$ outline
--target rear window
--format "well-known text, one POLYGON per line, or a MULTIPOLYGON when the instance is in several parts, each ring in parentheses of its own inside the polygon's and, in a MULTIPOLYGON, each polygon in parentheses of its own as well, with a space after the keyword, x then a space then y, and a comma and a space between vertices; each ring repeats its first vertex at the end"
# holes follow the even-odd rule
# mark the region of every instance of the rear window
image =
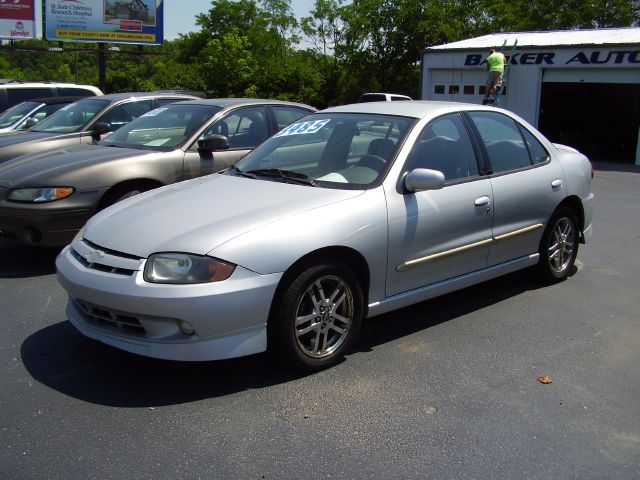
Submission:
POLYGON ((383 94, 363 94, 360 98, 359 103, 369 102, 386 101, 386 96, 383 94))
POLYGON ((91 90, 79 87, 67 87, 65 88, 58 88, 59 96, 96 96, 95 92, 91 90))
POLYGON ((8 102, 7 106, 12 106, 22 102, 36 98, 43 97, 47 97, 54 96, 53 93, 52 88, 7 88, 7 98, 8 102))

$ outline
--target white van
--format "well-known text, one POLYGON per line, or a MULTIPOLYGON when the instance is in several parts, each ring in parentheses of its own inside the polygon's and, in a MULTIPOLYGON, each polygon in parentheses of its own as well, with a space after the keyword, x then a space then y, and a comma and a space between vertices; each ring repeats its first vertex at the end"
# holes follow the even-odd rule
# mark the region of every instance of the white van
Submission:
POLYGON ((35 98, 65 96, 96 96, 103 94, 96 86, 86 85, 66 83, 42 82, 25 82, 13 80, 0 80, 0 112, 5 110, 24 101, 30 100, 35 98))

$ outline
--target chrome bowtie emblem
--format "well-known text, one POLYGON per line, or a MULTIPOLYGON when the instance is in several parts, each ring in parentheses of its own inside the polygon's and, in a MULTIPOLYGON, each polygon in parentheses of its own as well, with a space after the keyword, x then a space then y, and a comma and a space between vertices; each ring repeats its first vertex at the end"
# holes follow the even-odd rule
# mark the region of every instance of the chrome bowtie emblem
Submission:
POLYGON ((97 250, 91 250, 87 255, 87 260, 91 263, 96 263, 100 260, 104 258, 105 254, 103 251, 97 250))

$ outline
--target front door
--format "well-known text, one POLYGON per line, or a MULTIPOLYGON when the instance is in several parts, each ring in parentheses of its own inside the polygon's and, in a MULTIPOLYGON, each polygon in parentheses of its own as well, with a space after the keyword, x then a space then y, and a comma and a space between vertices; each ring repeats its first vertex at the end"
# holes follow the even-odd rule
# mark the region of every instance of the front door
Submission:
POLYGON ((386 191, 388 206, 389 241, 386 296, 390 296, 432 284, 485 268, 492 238, 493 197, 489 178, 480 176, 475 154, 466 127, 457 113, 437 118, 425 126, 407 159, 404 171, 408 172, 416 168, 426 168, 443 172, 446 182, 443 189, 413 193, 399 192, 395 189, 386 191))
POLYGON ((197 140, 193 142, 185 155, 183 174, 185 179, 192 178, 217 172, 232 165, 258 145, 269 137, 269 126, 266 108, 262 106, 252 106, 235 109, 216 121, 201 134, 198 139, 214 134, 227 136, 229 143, 229 150, 214 151, 210 154, 202 154, 197 151, 197 140))

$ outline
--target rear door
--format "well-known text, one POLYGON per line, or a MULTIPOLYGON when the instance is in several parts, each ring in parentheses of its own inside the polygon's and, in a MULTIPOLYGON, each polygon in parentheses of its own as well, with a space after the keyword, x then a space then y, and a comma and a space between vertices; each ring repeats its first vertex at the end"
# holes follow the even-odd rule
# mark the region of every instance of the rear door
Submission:
POLYGON ((493 193, 493 232, 494 242, 491 248, 487 265, 491 266, 537 252, 542 234, 549 218, 566 194, 563 169, 549 154, 542 144, 531 131, 510 117, 499 112, 479 111, 467 113, 481 138, 491 173, 491 185, 493 193))

